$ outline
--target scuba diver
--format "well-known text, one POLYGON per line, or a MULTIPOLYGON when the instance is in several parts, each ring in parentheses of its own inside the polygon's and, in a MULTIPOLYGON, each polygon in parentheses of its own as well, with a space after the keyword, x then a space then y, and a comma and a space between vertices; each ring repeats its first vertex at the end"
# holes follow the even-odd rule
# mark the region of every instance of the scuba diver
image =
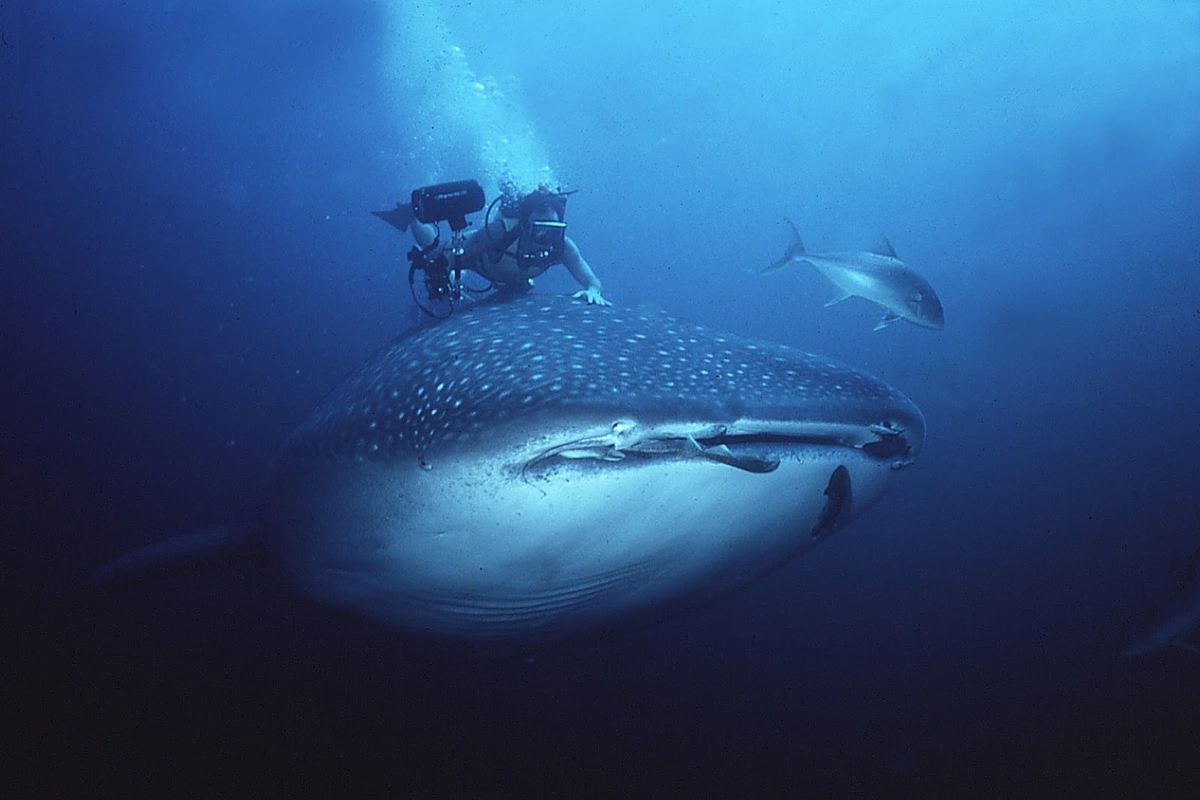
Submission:
POLYGON ((466 180, 414 189, 411 204, 398 203, 394 210, 373 213, 402 231, 411 230, 416 244, 407 255, 410 262, 409 280, 415 302, 425 313, 437 318, 447 318, 465 291, 479 294, 490 290, 527 291, 535 279, 556 264, 563 264, 584 289, 574 295, 590 304, 611 305, 602 295, 602 285, 573 240, 565 235, 565 205, 570 193, 553 191, 546 184, 527 194, 520 194, 508 185, 488 208, 483 227, 467 234, 466 214, 483 210, 485 193, 475 180, 466 180), (437 314, 416 296, 415 273, 423 272, 427 296, 446 310, 437 314), (462 271, 472 271, 488 281, 488 285, 478 288, 463 285, 462 271), (440 222, 448 221, 452 234, 450 242, 442 242, 440 222))

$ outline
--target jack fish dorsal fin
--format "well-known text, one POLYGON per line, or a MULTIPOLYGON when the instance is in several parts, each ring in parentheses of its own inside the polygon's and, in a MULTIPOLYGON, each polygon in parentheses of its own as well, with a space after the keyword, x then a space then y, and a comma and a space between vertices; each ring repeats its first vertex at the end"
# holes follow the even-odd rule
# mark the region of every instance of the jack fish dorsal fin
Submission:
POLYGON ((870 252, 899 260, 895 250, 886 236, 881 234, 875 245, 871 248, 870 252))

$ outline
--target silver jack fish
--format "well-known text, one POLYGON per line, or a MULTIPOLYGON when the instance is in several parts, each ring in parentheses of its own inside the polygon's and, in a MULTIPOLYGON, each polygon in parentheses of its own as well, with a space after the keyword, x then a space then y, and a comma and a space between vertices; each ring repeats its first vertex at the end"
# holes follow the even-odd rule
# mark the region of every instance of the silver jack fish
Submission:
POLYGON ((808 262, 837 287, 840 292, 826 303, 826 308, 853 296, 861 297, 883 307, 886 313, 873 330, 879 330, 898 320, 905 320, 926 328, 939 329, 944 328, 944 314, 940 300, 926 279, 900 261, 886 236, 872 251, 862 252, 807 253, 795 224, 786 219, 793 235, 793 242, 782 257, 761 271, 763 275, 778 272, 791 263, 808 262))

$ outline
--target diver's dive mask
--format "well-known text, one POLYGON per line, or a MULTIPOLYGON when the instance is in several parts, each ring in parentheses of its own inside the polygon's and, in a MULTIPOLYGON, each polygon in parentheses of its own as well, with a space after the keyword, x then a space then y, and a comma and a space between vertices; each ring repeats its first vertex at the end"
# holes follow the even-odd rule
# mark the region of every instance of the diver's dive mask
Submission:
POLYGON ((530 220, 522 225, 522 231, 518 245, 517 255, 519 260, 545 262, 561 259, 565 244, 566 223, 557 221, 530 220))

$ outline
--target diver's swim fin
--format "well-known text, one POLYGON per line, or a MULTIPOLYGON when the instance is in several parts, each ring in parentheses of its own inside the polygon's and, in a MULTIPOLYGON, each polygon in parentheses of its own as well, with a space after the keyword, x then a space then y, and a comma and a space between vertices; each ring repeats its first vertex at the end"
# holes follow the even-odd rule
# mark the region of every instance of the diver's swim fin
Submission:
POLYGON ((386 211, 373 211, 371 213, 392 225, 402 232, 407 230, 411 224, 414 218, 414 213, 411 204, 402 203, 398 202, 395 209, 386 211))

